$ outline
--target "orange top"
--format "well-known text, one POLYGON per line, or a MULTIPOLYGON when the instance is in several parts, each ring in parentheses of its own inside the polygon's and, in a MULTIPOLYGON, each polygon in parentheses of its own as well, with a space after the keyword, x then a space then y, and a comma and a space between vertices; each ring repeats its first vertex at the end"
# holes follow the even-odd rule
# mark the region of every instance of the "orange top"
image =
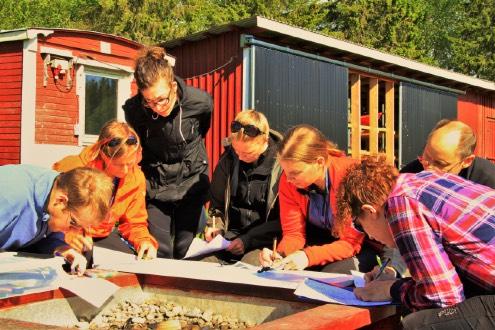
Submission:
MULTIPOLYGON (((359 252, 364 238, 364 234, 354 228, 350 227, 345 231, 345 235, 331 243, 319 246, 306 246, 306 225, 309 202, 309 197, 297 190, 296 186, 288 182, 285 173, 281 175, 279 188, 280 218, 283 234, 282 239, 277 249, 278 252, 285 256, 303 248, 309 260, 309 266, 320 265, 324 265, 336 261, 345 259, 353 256, 359 252)), ((331 207, 334 212, 337 208, 336 195, 339 185, 348 167, 357 161, 350 158, 344 157, 330 157, 328 170, 330 177, 331 185, 329 194, 331 207)), ((330 231, 327 235, 331 235, 330 231)))
MULTIPOLYGON (((120 179, 115 198, 111 207, 109 216, 98 227, 91 227, 87 233, 93 237, 105 237, 109 235, 118 220, 118 228, 124 238, 130 242, 138 252, 142 242, 149 241, 157 248, 158 244, 154 237, 149 233, 148 226, 148 217, 145 200, 146 190, 146 183, 144 175, 139 166, 135 165, 128 173, 125 177, 120 179)), ((104 170, 104 162, 100 159, 91 160, 89 156, 94 146, 86 147, 79 155, 67 156, 53 165, 53 169, 60 172, 68 171, 74 168, 84 166, 104 170)))

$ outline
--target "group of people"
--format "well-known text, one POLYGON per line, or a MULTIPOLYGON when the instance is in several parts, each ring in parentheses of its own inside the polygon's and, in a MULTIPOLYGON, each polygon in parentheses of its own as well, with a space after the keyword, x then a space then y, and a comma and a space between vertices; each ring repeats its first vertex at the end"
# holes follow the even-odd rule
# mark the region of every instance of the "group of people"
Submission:
POLYGON ((87 147, 78 155, 68 156, 54 164, 51 170, 28 165, 0 166, 0 249, 58 254, 66 258, 75 270, 82 274, 90 261, 93 244, 99 244, 124 251, 132 249, 138 258, 183 258, 195 236, 200 232, 208 242, 221 233, 230 243, 226 250, 202 257, 202 261, 230 263, 239 260, 253 264, 288 270, 306 269, 336 273, 349 273, 352 269, 366 272, 367 286, 354 291, 363 300, 392 300, 400 302, 412 312, 426 309, 427 314, 413 313, 402 321, 405 327, 413 328, 422 323, 468 322, 471 315, 482 324, 494 325, 495 261, 495 165, 474 155, 476 140, 473 130, 459 121, 443 120, 429 134, 422 156, 399 171, 380 156, 360 160, 351 159, 316 128, 305 124, 295 126, 283 135, 271 129, 265 115, 254 110, 241 111, 231 124, 224 150, 210 180, 208 176, 209 167, 204 138, 208 131, 213 107, 211 97, 203 91, 186 85, 183 80, 175 76, 164 50, 158 46, 144 49, 136 61, 134 76, 139 92, 124 104, 126 122, 110 121, 102 129, 96 143, 87 147), (376 257, 393 260, 379 276, 375 265, 376 257), (430 309, 449 307, 458 312, 438 313, 430 309))

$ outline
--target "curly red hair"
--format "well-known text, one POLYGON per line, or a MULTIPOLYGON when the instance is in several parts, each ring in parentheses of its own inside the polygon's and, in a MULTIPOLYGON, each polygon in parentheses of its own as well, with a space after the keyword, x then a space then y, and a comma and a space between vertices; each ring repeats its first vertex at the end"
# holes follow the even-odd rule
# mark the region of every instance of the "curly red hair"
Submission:
POLYGON ((343 230, 349 226, 352 219, 361 213, 361 208, 364 204, 368 204, 378 208, 382 206, 391 192, 399 174, 398 170, 392 165, 388 163, 384 154, 377 156, 372 156, 364 158, 361 162, 351 166, 348 170, 339 187, 337 195, 337 215, 334 229, 336 234, 341 234, 343 230))

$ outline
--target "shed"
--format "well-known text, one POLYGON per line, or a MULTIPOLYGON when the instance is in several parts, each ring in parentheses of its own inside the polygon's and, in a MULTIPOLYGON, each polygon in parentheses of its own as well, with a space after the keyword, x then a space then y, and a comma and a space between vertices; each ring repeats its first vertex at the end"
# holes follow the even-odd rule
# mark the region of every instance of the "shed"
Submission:
POLYGON ((478 137, 477 155, 495 160, 495 83, 446 70, 265 18, 257 16, 213 28, 206 31, 161 43, 169 52, 177 57, 176 71, 179 76, 191 77, 187 82, 206 90, 213 95, 215 104, 211 134, 207 143, 214 165, 222 151, 221 139, 229 133, 228 124, 241 109, 253 108, 266 114, 273 128, 283 131, 294 124, 307 123, 320 128, 327 136, 354 157, 383 151, 400 166, 414 159, 421 153, 428 133, 441 118, 457 118, 472 126, 478 137))
POLYGON ((133 61, 141 44, 121 37, 96 32, 66 29, 29 29, 0 31, 0 165, 7 164, 27 163, 49 166, 55 161, 68 154, 78 153, 84 145, 94 142, 103 123, 114 118, 124 121, 124 114, 120 107, 136 90, 133 81, 133 61))

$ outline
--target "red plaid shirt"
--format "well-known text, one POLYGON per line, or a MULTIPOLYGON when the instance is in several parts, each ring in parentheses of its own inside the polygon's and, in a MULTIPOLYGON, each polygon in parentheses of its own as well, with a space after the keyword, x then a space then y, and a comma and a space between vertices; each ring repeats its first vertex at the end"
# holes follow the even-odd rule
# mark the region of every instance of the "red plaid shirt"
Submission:
POLYGON ((495 191, 485 186, 479 185, 455 175, 425 171, 417 174, 401 174, 387 201, 388 216, 395 241, 411 273, 412 278, 398 282, 391 289, 392 296, 401 300, 410 310, 449 306, 465 300, 463 282, 478 286, 489 294, 495 294, 495 191))

